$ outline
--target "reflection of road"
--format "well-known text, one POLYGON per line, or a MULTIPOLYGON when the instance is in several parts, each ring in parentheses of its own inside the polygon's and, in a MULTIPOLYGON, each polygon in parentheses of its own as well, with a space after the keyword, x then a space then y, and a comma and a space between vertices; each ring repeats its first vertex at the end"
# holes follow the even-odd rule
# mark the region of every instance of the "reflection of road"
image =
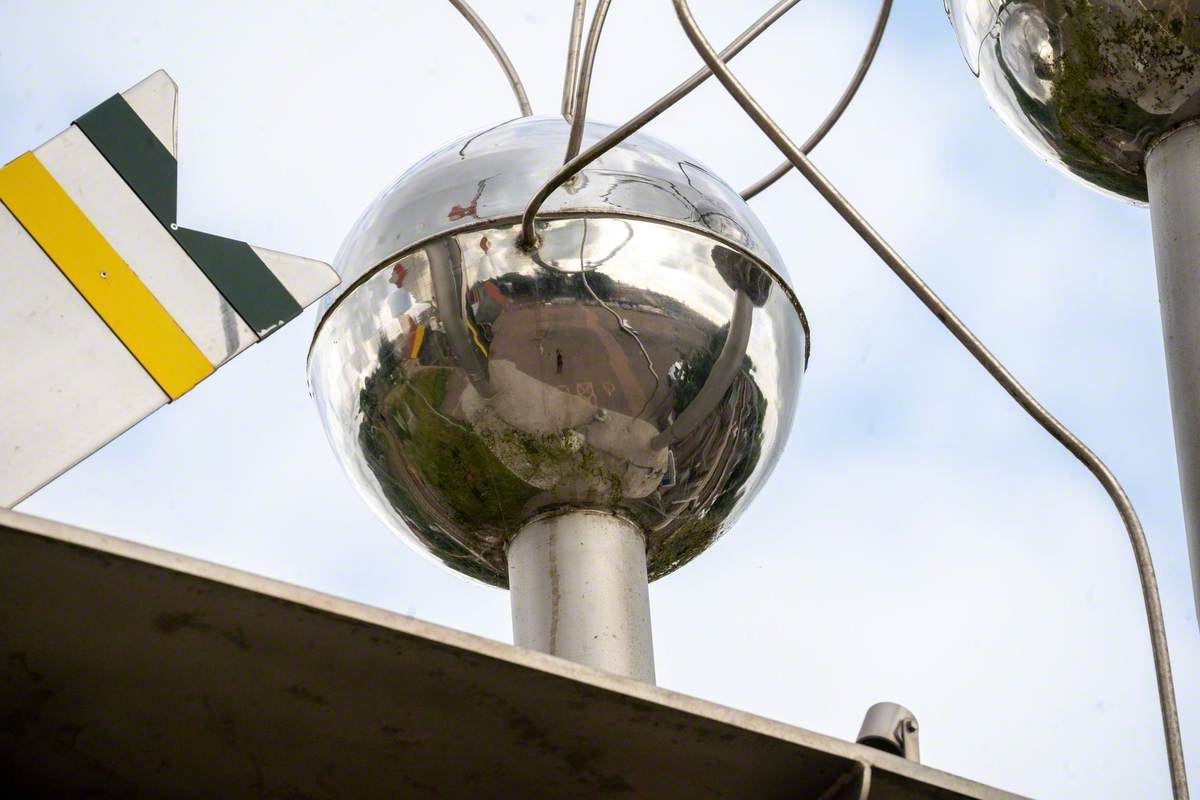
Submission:
MULTIPOLYGON (((616 321, 612 314, 604 310, 588 306, 581 306, 580 311, 588 327, 607 354, 607 362, 614 375, 616 385, 619 389, 625 408, 644 408, 651 393, 657 389, 657 382, 648 388, 640 385, 629 361, 629 355, 619 346, 610 332, 605 330, 601 317, 616 326, 616 321)), ((639 347, 636 355, 643 362, 641 366, 643 370, 649 371, 650 365, 646 364, 639 347)), ((605 380, 602 384, 606 394, 610 394, 609 388, 613 383, 605 380)), ((625 332, 621 332, 626 339, 632 339, 631 335, 625 332)), ((606 406, 620 410, 623 406, 617 405, 606 406)), ((579 359, 573 359, 573 366, 577 367, 579 359)), ((661 372, 657 373, 661 381, 661 372)), ((656 372, 662 367, 656 367, 656 372)))
POLYGON ((615 318, 602 305, 573 301, 569 304, 525 304, 508 307, 493 326, 492 358, 510 360, 522 372, 542 382, 587 399, 599 407, 636 417, 644 410, 656 416, 654 409, 663 407, 670 392, 666 375, 668 368, 683 355, 704 345, 706 334, 691 325, 655 312, 614 306, 614 310, 629 322, 652 360, 658 376, 657 380, 636 338, 620 328, 615 318))

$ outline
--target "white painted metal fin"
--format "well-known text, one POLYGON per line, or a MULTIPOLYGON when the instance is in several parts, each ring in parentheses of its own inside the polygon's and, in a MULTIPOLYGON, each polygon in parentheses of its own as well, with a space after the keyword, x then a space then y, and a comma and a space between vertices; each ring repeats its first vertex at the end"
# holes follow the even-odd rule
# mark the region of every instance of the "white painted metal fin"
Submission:
POLYGON ((340 278, 330 265, 323 262, 253 246, 255 252, 301 306, 306 307, 324 295, 340 283, 340 278))
POLYGON ((167 396, 2 203, 0 206, 0 446, 0 506, 11 506, 73 466, 167 402, 167 396))
POLYGON ((159 70, 122 94, 126 101, 174 157, 178 158, 178 129, 177 122, 178 100, 178 87, 165 70, 159 70))

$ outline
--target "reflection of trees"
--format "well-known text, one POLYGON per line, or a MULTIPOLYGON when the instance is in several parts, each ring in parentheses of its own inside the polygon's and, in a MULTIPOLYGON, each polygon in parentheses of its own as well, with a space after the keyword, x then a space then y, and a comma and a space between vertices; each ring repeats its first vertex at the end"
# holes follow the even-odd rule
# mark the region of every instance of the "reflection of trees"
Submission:
MULTIPOLYGON (((593 301, 588 286, 605 302, 615 299, 618 294, 632 294, 635 290, 616 281, 610 275, 597 271, 589 271, 585 277, 583 272, 564 272, 546 269, 533 274, 509 272, 491 281, 512 299, 529 300, 540 300, 544 298, 572 298, 581 302, 593 301)), ((639 295, 646 294, 637 289, 639 295)))
MULTIPOLYGON (((376 479, 384 500, 402 519, 414 538, 451 568, 492 585, 505 586, 505 544, 519 530, 531 508, 548 509, 557 504, 622 510, 647 530, 654 577, 664 575, 705 549, 719 533, 760 461, 767 401, 753 381, 754 366, 748 354, 716 412, 671 447, 678 473, 647 498, 622 497, 620 473, 614 473, 606 491, 587 499, 569 495, 570 477, 586 473, 613 456, 592 449, 590 444, 563 446, 564 436, 584 438, 572 429, 541 437, 514 428, 481 430, 457 418, 458 397, 468 384, 433 316, 424 318, 425 338, 415 358, 408 358, 407 342, 377 341, 377 366, 366 377, 358 396, 357 443, 366 468, 376 479), (524 480, 498 456, 519 447, 523 463, 548 466, 531 471, 563 479, 555 488, 540 488, 524 480)), ((600 272, 568 273, 541 270, 537 274, 511 273, 490 280, 507 301, 470 320, 485 327, 508 307, 565 298, 569 304, 595 304, 592 292, 605 302, 660 314, 673 321, 666 329, 676 333, 689 327, 703 336, 701 344, 681 357, 664 387, 661 410, 685 408, 705 382, 728 336, 729 324, 717 327, 701 315, 666 296, 624 284, 600 272)), ((652 419, 658 412, 644 409, 652 419)))
POLYGON ((597 298, 606 303, 655 309, 671 318, 690 321, 695 320, 700 327, 709 324, 687 305, 667 295, 623 283, 598 270, 589 270, 584 274, 580 272, 567 272, 545 269, 533 274, 511 272, 489 280, 514 301, 537 302, 555 299, 572 299, 584 304, 594 304, 595 300, 589 291, 589 285, 597 298))
MULTIPOLYGON (((747 354, 716 415, 673 447, 677 462, 692 464, 695 472, 659 494, 665 508, 676 510, 662 514, 651 524, 660 530, 660 536, 651 538, 653 561, 658 567, 652 578, 664 575, 688 562, 709 546, 721 533, 721 526, 734 509, 761 456, 767 399, 752 379, 753 363, 747 354)), ((670 373, 676 415, 686 408, 704 384, 725 343, 730 326, 726 323, 709 336, 704 345, 677 363, 670 373)))
POLYGON ((491 452, 471 429, 445 416, 440 410, 444 403, 451 371, 444 368, 406 367, 398 362, 391 344, 380 342, 380 366, 367 378, 359 399, 364 418, 359 429, 359 443, 368 468, 375 475, 388 502, 402 516, 414 536, 450 567, 490 584, 504 586, 502 552, 497 553, 473 553, 446 532, 464 528, 479 537, 489 534, 502 543, 506 532, 520 523, 523 506, 537 491, 514 476, 491 452))
MULTIPOLYGON (((704 345, 686 356, 672 366, 668 374, 674 396, 673 411, 677 415, 690 405, 705 383, 723 348, 728 335, 730 326, 727 322, 707 338, 704 345)), ((747 353, 743 361, 742 370, 747 374, 752 374, 754 367, 751 358, 747 353)), ((729 391, 733 390, 732 383, 729 391)))
MULTIPOLYGON (((1181 7, 1169 11, 1139 2, 1097 2, 1093 0, 1041 0, 1030 3, 1008 3, 1000 9, 1001 18, 1028 5, 1048 26, 1050 43, 1058 55, 1049 71, 1052 104, 1027 95, 1001 51, 1000 36, 993 39, 994 57, 1018 111, 1051 145, 1067 168, 1089 182, 1117 193, 1146 200, 1141 154, 1152 139, 1176 121, 1171 113, 1153 113, 1141 105, 1148 101, 1162 108, 1177 108, 1195 91, 1200 72, 1200 60, 1195 51, 1200 42, 1200 18, 1181 7)), ((1024 52, 1021 57, 1030 58, 1035 54, 1024 52)))

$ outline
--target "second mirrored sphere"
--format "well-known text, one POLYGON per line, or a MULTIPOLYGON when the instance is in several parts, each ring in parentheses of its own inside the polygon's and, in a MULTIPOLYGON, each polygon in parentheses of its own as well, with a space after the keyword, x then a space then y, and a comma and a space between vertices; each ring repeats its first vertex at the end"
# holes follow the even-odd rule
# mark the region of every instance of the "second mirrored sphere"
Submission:
POLYGON ((969 67, 978 75, 990 103, 1006 124, 1046 160, 1097 189, 1138 202, 1146 202, 1147 192, 1143 162, 1148 147, 1164 132, 1197 116, 1200 104, 1200 0, 947 0, 946 7, 969 67))

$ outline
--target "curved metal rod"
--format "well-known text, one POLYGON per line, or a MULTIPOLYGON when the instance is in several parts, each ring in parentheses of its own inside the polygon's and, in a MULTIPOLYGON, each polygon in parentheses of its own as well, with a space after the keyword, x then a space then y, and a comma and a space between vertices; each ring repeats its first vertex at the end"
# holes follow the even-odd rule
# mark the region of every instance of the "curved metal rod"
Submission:
POLYGON ((592 75, 600 37, 608 12, 612 0, 601 0, 594 12, 587 42, 580 67, 575 98, 572 108, 572 124, 564 160, 565 164, 578 154, 581 144, 586 117, 592 75))
MULTIPOLYGON (((538 211, 548 197, 574 175, 650 122, 701 84, 712 75, 712 71, 706 67, 699 70, 686 80, 631 119, 570 160, 544 184, 532 198, 522 217, 522 230, 517 244, 526 249, 536 248, 538 244, 534 223, 538 211)), ((719 54, 725 60, 732 58, 800 0, 780 0, 719 54)))
POLYGON ((516 70, 502 47, 491 31, 465 0, 449 0, 480 36, 498 61, 511 86, 521 112, 521 116, 532 116, 533 114, 524 86, 516 70))
POLYGON ((462 274, 462 252, 456 240, 449 238, 442 241, 432 243, 424 249, 430 266, 435 306, 454 357, 476 391, 485 399, 494 397, 497 393, 489 378, 488 363, 473 344, 463 309, 463 298, 455 277, 462 274))
MULTIPOLYGON (((883 37, 892 6, 892 0, 883 0, 870 38, 854 74, 838 101, 818 127, 799 148, 806 155, 811 152, 837 123, 857 93, 871 67, 883 37)), ((765 176, 741 192, 741 196, 747 201, 776 182, 793 168, 792 162, 786 159, 765 176)))
POLYGON ((1185 800, 1189 797, 1179 721, 1162 610, 1151 555, 1144 531, 1128 496, 1105 463, 1034 398, 973 333, 795 145, 722 62, 694 21, 686 0, 673 0, 677 15, 694 47, 741 107, 825 199, 1020 406, 1094 475, 1113 501, 1128 532, 1139 574, 1151 641, 1174 800, 1185 800))
POLYGON ((568 120, 572 118, 579 58, 586 7, 586 0, 574 0, 572 18, 565 71, 561 109, 562 116, 568 120))
POLYGON ((651 439, 650 447, 655 449, 672 445, 683 439, 720 406, 744 363, 752 324, 754 305, 745 291, 738 289, 725 341, 702 386, 694 398, 676 417, 671 425, 651 439))

